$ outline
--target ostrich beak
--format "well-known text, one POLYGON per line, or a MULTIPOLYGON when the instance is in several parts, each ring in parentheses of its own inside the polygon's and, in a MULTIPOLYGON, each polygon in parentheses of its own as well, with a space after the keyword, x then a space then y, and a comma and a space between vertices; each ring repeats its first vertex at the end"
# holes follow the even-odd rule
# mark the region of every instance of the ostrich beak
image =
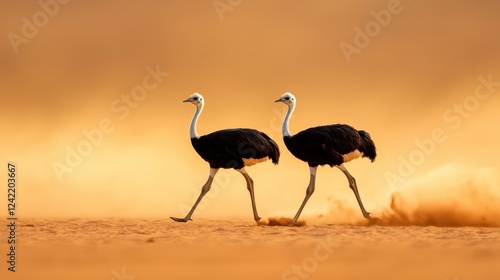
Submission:
POLYGON ((282 102, 282 98, 278 99, 273 102, 282 102))
POLYGON ((191 99, 189 98, 185 100, 182 101, 185 102, 191 102, 191 99))

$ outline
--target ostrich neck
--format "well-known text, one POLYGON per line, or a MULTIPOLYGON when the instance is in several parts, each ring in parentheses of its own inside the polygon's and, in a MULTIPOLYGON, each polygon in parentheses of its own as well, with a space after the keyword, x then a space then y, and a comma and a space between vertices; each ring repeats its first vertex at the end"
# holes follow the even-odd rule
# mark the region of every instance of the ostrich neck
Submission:
POLYGON ((293 102, 292 104, 288 106, 288 110, 283 122, 282 129, 283 138, 287 136, 290 137, 292 136, 289 130, 289 124, 290 118, 294 110, 295 105, 293 102))
POLYGON ((196 106, 196 110, 191 122, 190 127, 190 138, 199 138, 199 135, 197 134, 196 127, 199 116, 200 115, 204 105, 202 102, 200 105, 196 106))

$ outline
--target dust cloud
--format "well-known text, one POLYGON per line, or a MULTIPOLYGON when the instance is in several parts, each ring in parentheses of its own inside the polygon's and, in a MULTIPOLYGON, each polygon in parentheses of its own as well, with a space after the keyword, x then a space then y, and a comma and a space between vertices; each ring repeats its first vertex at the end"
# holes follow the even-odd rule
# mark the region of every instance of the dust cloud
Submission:
POLYGON ((417 178, 400 188, 389 192, 388 199, 375 208, 371 215, 375 219, 368 223, 362 217, 354 202, 342 200, 331 200, 330 210, 327 215, 319 216, 314 220, 321 223, 330 222, 337 224, 350 224, 361 225, 374 224, 384 226, 427 226, 450 227, 500 227, 500 189, 496 175, 493 169, 474 169, 470 167, 449 165, 437 169, 427 175, 417 178))
POLYGON ((492 192, 494 191, 487 186, 475 183, 471 181, 461 185, 459 185, 446 191, 436 189, 425 194, 416 199, 411 196, 396 192, 391 195, 390 210, 386 210, 380 217, 377 224, 381 225, 410 226, 408 225, 425 226, 443 226, 447 227, 460 226, 495 227, 500 226, 500 197, 492 192))
POLYGON ((307 222, 300 220, 296 222, 298 223, 293 223, 293 219, 292 218, 282 217, 271 217, 270 219, 264 220, 259 221, 258 225, 263 226, 298 226, 296 227, 305 226, 307 222))

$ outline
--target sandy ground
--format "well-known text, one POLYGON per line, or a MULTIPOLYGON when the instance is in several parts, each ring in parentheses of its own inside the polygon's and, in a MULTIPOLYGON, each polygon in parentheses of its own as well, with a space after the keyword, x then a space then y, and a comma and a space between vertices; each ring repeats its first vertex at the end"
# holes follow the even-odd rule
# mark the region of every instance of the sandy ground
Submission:
MULTIPOLYGON (((500 274, 500 228, 476 227, 362 226, 323 224, 294 227, 258 226, 247 220, 198 220, 183 224, 164 219, 67 219, 63 220, 25 219, 19 222, 16 273, 7 272, 7 264, 2 261, 1 279, 92 279, 115 280, 150 279, 497 279, 500 274)), ((2 244, 2 256, 7 245, 2 244)))

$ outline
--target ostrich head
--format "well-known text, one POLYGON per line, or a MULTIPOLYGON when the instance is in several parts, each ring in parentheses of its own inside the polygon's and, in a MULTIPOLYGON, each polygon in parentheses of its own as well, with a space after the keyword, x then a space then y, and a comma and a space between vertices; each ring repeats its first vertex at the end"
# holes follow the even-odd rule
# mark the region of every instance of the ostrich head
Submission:
POLYGON ((201 106, 199 105, 203 104, 204 100, 202 95, 198 93, 194 93, 187 99, 182 102, 189 102, 195 105, 196 106, 201 106))
POLYGON ((288 92, 284 94, 283 93, 282 97, 275 101, 276 102, 281 102, 289 106, 290 106, 296 102, 296 99, 294 95, 288 92))

